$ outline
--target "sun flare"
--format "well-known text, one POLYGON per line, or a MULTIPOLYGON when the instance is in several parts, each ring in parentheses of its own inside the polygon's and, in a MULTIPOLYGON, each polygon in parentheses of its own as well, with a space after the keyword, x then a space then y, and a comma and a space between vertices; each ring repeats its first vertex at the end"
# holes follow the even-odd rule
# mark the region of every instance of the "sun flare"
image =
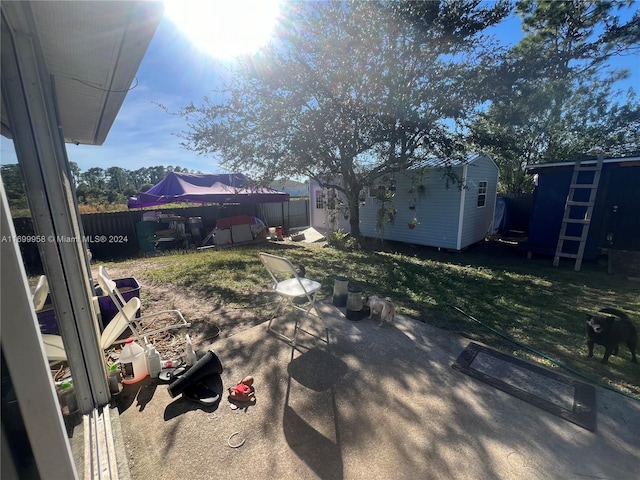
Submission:
POLYGON ((165 0, 165 14, 194 44, 198 48, 213 56, 227 58, 242 54, 255 52, 263 45, 268 42, 276 22, 280 9, 280 0, 165 0))

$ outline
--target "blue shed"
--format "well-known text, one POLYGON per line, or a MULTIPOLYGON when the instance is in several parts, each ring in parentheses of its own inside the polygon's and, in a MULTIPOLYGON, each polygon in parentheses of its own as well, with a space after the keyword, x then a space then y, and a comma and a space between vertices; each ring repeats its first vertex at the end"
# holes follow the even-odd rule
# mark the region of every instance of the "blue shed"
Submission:
MULTIPOLYGON (((603 160, 602 170, 584 253, 585 259, 594 259, 600 249, 610 249, 640 252, 640 156, 627 158, 607 158, 603 160)), ((554 163, 531 165, 527 167, 527 173, 537 175, 537 185, 535 190, 529 231, 528 248, 530 252, 554 255, 558 240, 575 162, 554 163)), ((576 200, 586 200, 577 197, 580 192, 576 192, 576 200)), ((587 181, 579 177, 578 182, 587 181)), ((573 234, 567 229, 567 235, 573 234)))

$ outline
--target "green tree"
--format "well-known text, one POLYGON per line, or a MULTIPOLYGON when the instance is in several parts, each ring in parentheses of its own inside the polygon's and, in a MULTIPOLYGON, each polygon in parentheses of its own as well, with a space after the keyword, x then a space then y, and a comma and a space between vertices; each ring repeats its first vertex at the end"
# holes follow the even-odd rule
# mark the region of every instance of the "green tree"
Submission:
POLYGON ((69 163, 71 174, 74 184, 76 187, 80 184, 81 178, 81 170, 76 162, 71 161, 69 163))
POLYGON ((608 62, 613 56, 638 52, 640 35, 640 16, 637 12, 627 23, 621 23, 616 13, 631 2, 583 0, 557 2, 525 0, 516 3, 516 9, 522 18, 525 37, 508 54, 496 72, 495 82, 500 88, 487 110, 478 116, 470 129, 472 139, 491 154, 500 167, 501 190, 508 193, 532 189, 531 179, 524 174, 524 167, 531 163, 573 160, 586 155, 596 147, 604 149, 606 155, 621 155, 637 153, 640 146, 639 109, 638 99, 632 90, 625 96, 614 87, 618 81, 628 77, 628 72, 611 70, 608 62))
POLYGON ((505 15, 508 9, 504 3, 484 4, 478 0, 439 2, 352 2, 296 3, 291 5, 275 36, 278 40, 258 55, 238 61, 215 101, 205 98, 202 106, 189 105, 179 112, 188 120, 188 131, 183 133, 185 147, 203 154, 219 154, 228 170, 246 172, 262 185, 268 185, 276 178, 307 176, 343 194, 347 200, 352 235, 359 237, 359 192, 378 178, 408 168, 431 154, 445 159, 461 153, 464 146, 450 125, 468 116, 475 106, 486 98, 477 71, 491 60, 480 33, 505 15))
POLYGON ((105 170, 99 167, 93 167, 81 174, 81 182, 91 188, 96 189, 105 189, 106 183, 105 170))
POLYGON ((19 164, 8 164, 0 166, 1 178, 4 185, 9 205, 11 209, 24 209, 29 208, 26 195, 22 172, 19 164))
POLYGON ((124 168, 114 166, 109 168, 105 171, 106 181, 106 187, 110 190, 120 193, 124 192, 128 185, 128 177, 127 172, 124 168))

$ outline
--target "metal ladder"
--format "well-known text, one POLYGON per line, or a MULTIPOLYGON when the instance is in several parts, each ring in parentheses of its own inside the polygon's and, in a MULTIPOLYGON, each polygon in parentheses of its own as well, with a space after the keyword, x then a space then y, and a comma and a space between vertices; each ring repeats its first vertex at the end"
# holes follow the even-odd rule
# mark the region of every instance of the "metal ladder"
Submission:
POLYGON ((553 265, 557 267, 561 257, 575 259, 575 272, 580 270, 588 235, 589 229, 594 207, 603 164, 603 155, 599 154, 596 162, 576 160, 574 170, 565 206, 564 214, 555 254, 553 265), (593 172, 592 183, 578 183, 578 177, 581 172, 593 172), (581 235, 567 235, 566 233, 568 224, 576 224, 581 226, 581 235), (579 242, 577 253, 567 253, 564 251, 565 245, 565 241, 574 242, 579 242), (586 201, 575 201, 575 194, 577 190, 583 191, 589 189, 589 199, 586 201), (583 218, 572 218, 572 211, 573 207, 586 207, 586 211, 583 218))

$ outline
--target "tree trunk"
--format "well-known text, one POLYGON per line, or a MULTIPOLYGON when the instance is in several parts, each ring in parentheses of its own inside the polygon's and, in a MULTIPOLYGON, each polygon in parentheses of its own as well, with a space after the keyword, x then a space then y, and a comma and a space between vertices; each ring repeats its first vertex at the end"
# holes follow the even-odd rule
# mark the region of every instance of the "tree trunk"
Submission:
POLYGON ((350 232, 351 236, 355 238, 360 241, 361 236, 359 224, 359 189, 357 189, 354 194, 354 190, 350 190, 347 198, 349 209, 349 214, 350 232))

